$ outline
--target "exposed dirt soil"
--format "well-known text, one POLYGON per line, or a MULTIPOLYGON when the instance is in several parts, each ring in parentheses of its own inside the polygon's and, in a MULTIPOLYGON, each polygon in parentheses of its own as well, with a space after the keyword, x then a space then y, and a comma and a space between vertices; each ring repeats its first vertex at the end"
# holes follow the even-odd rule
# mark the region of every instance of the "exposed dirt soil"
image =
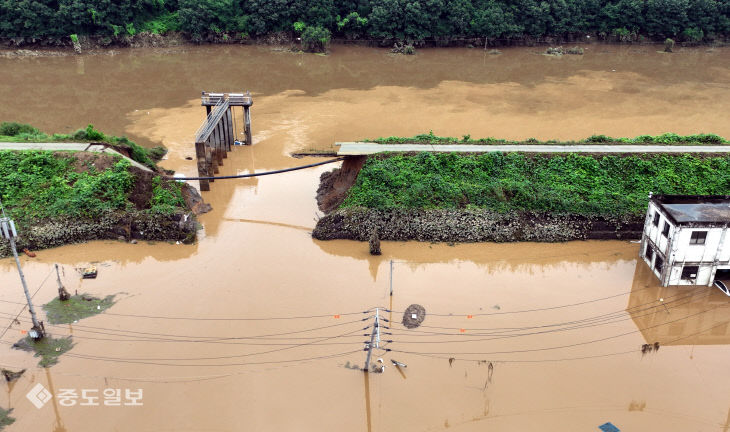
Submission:
POLYGON ((139 210, 150 208, 150 200, 152 196, 152 181, 154 174, 133 166, 128 169, 135 177, 134 189, 130 193, 128 198, 135 206, 139 210))
POLYGON ((183 199, 184 199, 187 207, 192 210, 195 215, 199 215, 208 212, 212 210, 212 206, 209 204, 204 202, 202 197, 198 191, 193 187, 186 183, 182 190, 183 199))
MULTIPOLYGON (((74 152, 71 157, 73 157, 74 161, 73 165, 74 171, 78 173, 87 172, 93 167, 100 172, 112 167, 116 162, 115 158, 110 155, 88 152, 74 152)), ((54 152, 54 156, 58 158, 70 156, 67 152, 54 152)))
POLYGON ((366 156, 355 156, 346 158, 341 167, 329 172, 323 173, 320 178, 320 185, 317 191, 317 202, 320 210, 326 213, 330 212, 337 208, 345 199, 350 188, 354 184, 357 177, 367 158, 366 156))

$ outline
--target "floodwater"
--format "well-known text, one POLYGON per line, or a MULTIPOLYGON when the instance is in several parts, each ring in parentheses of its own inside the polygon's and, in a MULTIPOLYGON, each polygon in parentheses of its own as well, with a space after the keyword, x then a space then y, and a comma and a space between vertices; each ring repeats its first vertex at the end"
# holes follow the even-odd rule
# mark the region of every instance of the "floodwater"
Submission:
MULTIPOLYGON (((12 431, 440 431, 594 430, 609 420, 622 430, 717 431, 730 429, 729 300, 715 288, 661 288, 638 256, 638 244, 618 241, 553 244, 440 244, 383 242, 383 256, 370 257, 365 244, 347 241, 318 242, 309 235, 319 215, 314 196, 323 167, 256 179, 214 182, 203 196, 215 209, 199 219, 204 227, 197 245, 97 242, 42 251, 22 261, 37 306, 51 300, 57 292, 51 266, 59 262, 67 290, 99 296, 115 294, 118 301, 107 313, 70 325, 48 327, 55 336, 73 334, 76 346, 49 370, 39 369, 30 354, 8 348, 30 325, 13 261, 0 260, 0 365, 29 371, 0 395, 0 406, 14 408, 12 431), (387 364, 383 374, 361 373, 375 314, 384 320, 379 347, 373 354, 387 364), (77 406, 63 406, 57 396, 38 410, 24 396, 38 382, 53 391, 76 390, 77 406), (143 390, 142 406, 104 406, 103 389, 143 390), (428 314, 422 326, 411 331, 398 324, 407 305, 423 304, 428 314), (98 261, 99 278, 82 281, 74 268, 98 261), (659 342, 660 350, 642 353, 641 345, 659 342), (391 359, 407 364, 406 368, 394 368, 391 359), (99 399, 81 399, 82 390, 99 399)), ((378 49, 335 46, 329 56, 292 54, 265 47, 190 47, 160 50, 123 50, 100 55, 0 59, 0 119, 34 123, 43 130, 66 132, 90 123, 109 134, 126 135, 143 145, 165 144, 171 151, 163 166, 194 175, 192 136, 205 115, 197 97, 200 91, 252 91, 254 146, 234 148, 220 174, 242 173, 300 165, 306 162, 288 157, 293 150, 331 149, 333 142, 428 132, 451 136, 577 139, 596 134, 631 136, 669 132, 685 134, 707 132, 730 137, 730 49, 683 49, 673 54, 658 53, 655 46, 627 47, 590 45, 584 56, 546 57, 533 48, 505 49, 500 56, 469 49, 423 49, 415 56, 394 56, 378 49)))

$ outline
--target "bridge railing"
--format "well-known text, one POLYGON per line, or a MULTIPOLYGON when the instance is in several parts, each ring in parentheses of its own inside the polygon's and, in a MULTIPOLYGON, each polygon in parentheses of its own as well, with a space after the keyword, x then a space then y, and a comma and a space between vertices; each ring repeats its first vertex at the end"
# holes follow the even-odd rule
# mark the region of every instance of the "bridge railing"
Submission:
POLYGON ((229 103, 228 99, 223 99, 222 97, 207 116, 207 118, 196 132, 195 137, 195 142, 206 142, 215 128, 229 108, 229 103))

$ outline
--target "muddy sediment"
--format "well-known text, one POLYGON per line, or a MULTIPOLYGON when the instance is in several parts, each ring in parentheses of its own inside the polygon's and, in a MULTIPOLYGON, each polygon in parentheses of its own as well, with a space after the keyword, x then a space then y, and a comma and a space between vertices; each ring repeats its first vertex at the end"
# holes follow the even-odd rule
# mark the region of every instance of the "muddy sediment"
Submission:
POLYGON ((555 242, 591 239, 640 239, 643 222, 643 217, 610 218, 575 215, 543 214, 526 212, 510 212, 502 213, 486 210, 380 210, 361 208, 347 208, 334 211, 319 220, 312 234, 315 239, 322 240, 345 239, 367 241, 371 233, 376 229, 381 240, 405 241, 410 240, 441 242, 514 242, 519 241, 542 242, 555 242))

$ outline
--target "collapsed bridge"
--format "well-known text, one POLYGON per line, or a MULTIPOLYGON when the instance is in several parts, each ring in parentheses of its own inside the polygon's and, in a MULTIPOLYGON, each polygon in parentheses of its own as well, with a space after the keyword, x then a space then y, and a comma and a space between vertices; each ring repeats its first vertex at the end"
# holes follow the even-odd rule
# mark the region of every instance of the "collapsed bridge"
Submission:
POLYGON ((205 179, 200 179, 200 191, 210 191, 210 183, 215 179, 208 178, 219 172, 219 166, 223 165, 223 159, 227 159, 227 152, 231 150, 231 146, 240 144, 247 145, 252 145, 250 108, 253 104, 252 98, 249 92, 241 93, 213 93, 202 91, 201 105, 206 107, 207 117, 195 134, 195 146, 198 172, 198 176, 205 179), (237 139, 239 134, 238 126, 233 108, 237 106, 242 107, 242 129, 239 133, 243 135, 243 141, 237 139))

